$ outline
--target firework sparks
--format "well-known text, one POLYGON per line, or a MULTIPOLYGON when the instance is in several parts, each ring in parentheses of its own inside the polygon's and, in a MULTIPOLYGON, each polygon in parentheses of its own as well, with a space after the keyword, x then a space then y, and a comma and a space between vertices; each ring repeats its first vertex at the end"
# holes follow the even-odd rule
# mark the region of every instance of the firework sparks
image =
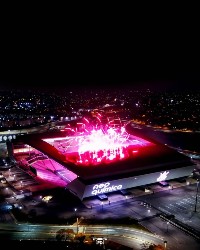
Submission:
POLYGON ((115 120, 111 120, 106 124, 103 125, 100 121, 100 115, 98 115, 98 123, 91 124, 87 118, 83 118, 83 123, 77 123, 77 128, 66 127, 65 131, 71 132, 72 136, 65 137, 56 144, 55 140, 53 145, 63 154, 65 155, 67 161, 71 162, 77 165, 90 165, 106 164, 111 162, 133 157, 136 152, 137 154, 139 146, 145 146, 151 143, 135 136, 129 135, 126 131, 124 126, 121 126, 121 120, 115 128, 115 120))

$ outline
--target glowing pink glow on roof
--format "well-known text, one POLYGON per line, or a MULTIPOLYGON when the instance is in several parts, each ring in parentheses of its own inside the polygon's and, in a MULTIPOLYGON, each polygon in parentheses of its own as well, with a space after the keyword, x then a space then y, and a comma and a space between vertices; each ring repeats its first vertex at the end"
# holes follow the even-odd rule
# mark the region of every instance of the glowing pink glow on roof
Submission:
POLYGON ((133 157, 138 153, 139 148, 153 144, 150 142, 132 135, 128 134, 119 117, 111 118, 113 117, 105 117, 108 122, 103 124, 101 120, 102 116, 99 112, 95 112, 92 121, 84 117, 83 116, 82 122, 78 122, 75 127, 71 127, 70 124, 66 125, 64 131, 68 132, 69 136, 61 138, 49 139, 45 139, 45 141, 51 143, 61 154, 65 155, 67 161, 71 162, 76 165, 90 165, 107 164, 111 162, 133 157))
POLYGON ((61 153, 65 155, 67 161, 71 162, 77 165, 97 165, 102 163, 107 164, 111 162, 120 160, 132 157, 138 153, 139 148, 147 146, 153 144, 150 142, 145 140, 128 134, 123 126, 117 129, 109 128, 105 131, 101 129, 92 129, 89 133, 89 130, 86 134, 78 133, 73 136, 69 136, 61 138, 45 139, 45 141, 53 145, 61 153))
POLYGON ((122 143, 125 147, 126 146, 126 142, 127 136, 124 132, 124 128, 121 128, 121 133, 117 133, 114 129, 110 128, 109 128, 105 134, 101 129, 95 130, 94 129, 92 130, 90 135, 85 138, 83 136, 83 140, 81 140, 81 143, 80 143, 78 152, 81 153, 88 151, 110 150, 113 150, 118 148, 121 147, 122 143))

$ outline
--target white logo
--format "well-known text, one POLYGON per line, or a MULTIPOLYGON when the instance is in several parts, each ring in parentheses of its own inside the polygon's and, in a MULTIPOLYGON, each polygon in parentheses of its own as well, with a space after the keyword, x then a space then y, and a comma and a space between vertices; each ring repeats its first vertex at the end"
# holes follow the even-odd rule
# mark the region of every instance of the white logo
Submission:
POLYGON ((167 176, 169 173, 169 171, 165 171, 162 173, 160 173, 160 175, 157 179, 158 182, 163 181, 167 178, 167 176))
POLYGON ((94 185, 93 190, 98 189, 100 189, 108 187, 110 184, 108 181, 107 183, 103 183, 94 185))
POLYGON ((122 189, 122 185, 115 185, 117 186, 113 185, 111 187, 109 182, 107 182, 105 183, 97 184, 93 186, 93 188, 92 195, 96 195, 98 194, 110 192, 115 191, 122 189))

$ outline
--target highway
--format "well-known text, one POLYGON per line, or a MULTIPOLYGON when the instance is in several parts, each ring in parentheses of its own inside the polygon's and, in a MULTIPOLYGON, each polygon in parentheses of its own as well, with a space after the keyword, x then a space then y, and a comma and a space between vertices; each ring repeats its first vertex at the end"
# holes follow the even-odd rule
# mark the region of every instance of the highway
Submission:
MULTIPOLYGON (((189 249, 189 246, 191 246, 193 250, 199 250, 199 244, 197 241, 195 244, 191 237, 180 231, 177 236, 176 229, 170 226, 169 231, 170 233, 165 237, 140 230, 135 229, 130 227, 108 226, 93 226, 91 225, 85 226, 82 225, 78 227, 79 232, 84 232, 85 234, 92 235, 98 237, 102 236, 107 240, 113 240, 118 243, 128 246, 136 250, 141 250, 145 246, 151 245, 151 243, 163 245, 165 240, 167 241, 167 250, 177 250, 181 249, 184 250, 189 249), (188 239, 186 245, 184 238, 188 239)), ((36 239, 41 240, 56 241, 56 232, 61 229, 72 229, 75 233, 77 230, 77 225, 72 226, 46 225, 22 224, 4 224, 0 223, 0 240, 27 240, 36 239)), ((159 222, 161 226, 160 230, 162 231, 163 223, 159 218, 155 218, 154 224, 151 220, 151 224, 158 228, 159 222)))
MULTIPOLYGON (((141 230, 136 230, 132 228, 124 227, 118 227, 114 226, 110 227, 106 226, 80 226, 79 229, 80 232, 85 232, 83 233, 96 236, 103 236, 107 240, 115 239, 115 241, 138 250, 141 249, 142 245, 148 245, 152 243, 163 244, 164 241, 162 237, 149 233, 145 232, 141 230)), ((9 240, 29 240, 33 239, 44 240, 56 240, 55 236, 57 231, 64 228, 67 229, 73 229, 75 233, 77 229, 77 226, 67 226, 45 225, 19 224, 13 225, 15 224, 0 224, 0 240, 7 238, 9 240)))

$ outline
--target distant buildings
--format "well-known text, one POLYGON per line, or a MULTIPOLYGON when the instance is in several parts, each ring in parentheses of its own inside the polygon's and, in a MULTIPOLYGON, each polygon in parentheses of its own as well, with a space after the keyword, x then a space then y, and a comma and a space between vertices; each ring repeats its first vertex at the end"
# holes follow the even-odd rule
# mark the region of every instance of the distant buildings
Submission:
POLYGON ((200 111, 200 92, 167 92, 152 92, 148 90, 145 91, 129 90, 124 89, 119 91, 114 89, 113 91, 96 90, 78 92, 76 91, 71 92, 63 90, 62 94, 30 92, 26 93, 18 92, 0 92, 0 130, 6 130, 21 129, 25 127, 37 126, 43 124, 54 121, 60 121, 76 119, 91 110, 104 108, 117 110, 120 109, 124 111, 120 113, 126 118, 130 120, 133 119, 140 123, 172 130, 193 131, 200 131, 200 121, 199 117, 200 111))

